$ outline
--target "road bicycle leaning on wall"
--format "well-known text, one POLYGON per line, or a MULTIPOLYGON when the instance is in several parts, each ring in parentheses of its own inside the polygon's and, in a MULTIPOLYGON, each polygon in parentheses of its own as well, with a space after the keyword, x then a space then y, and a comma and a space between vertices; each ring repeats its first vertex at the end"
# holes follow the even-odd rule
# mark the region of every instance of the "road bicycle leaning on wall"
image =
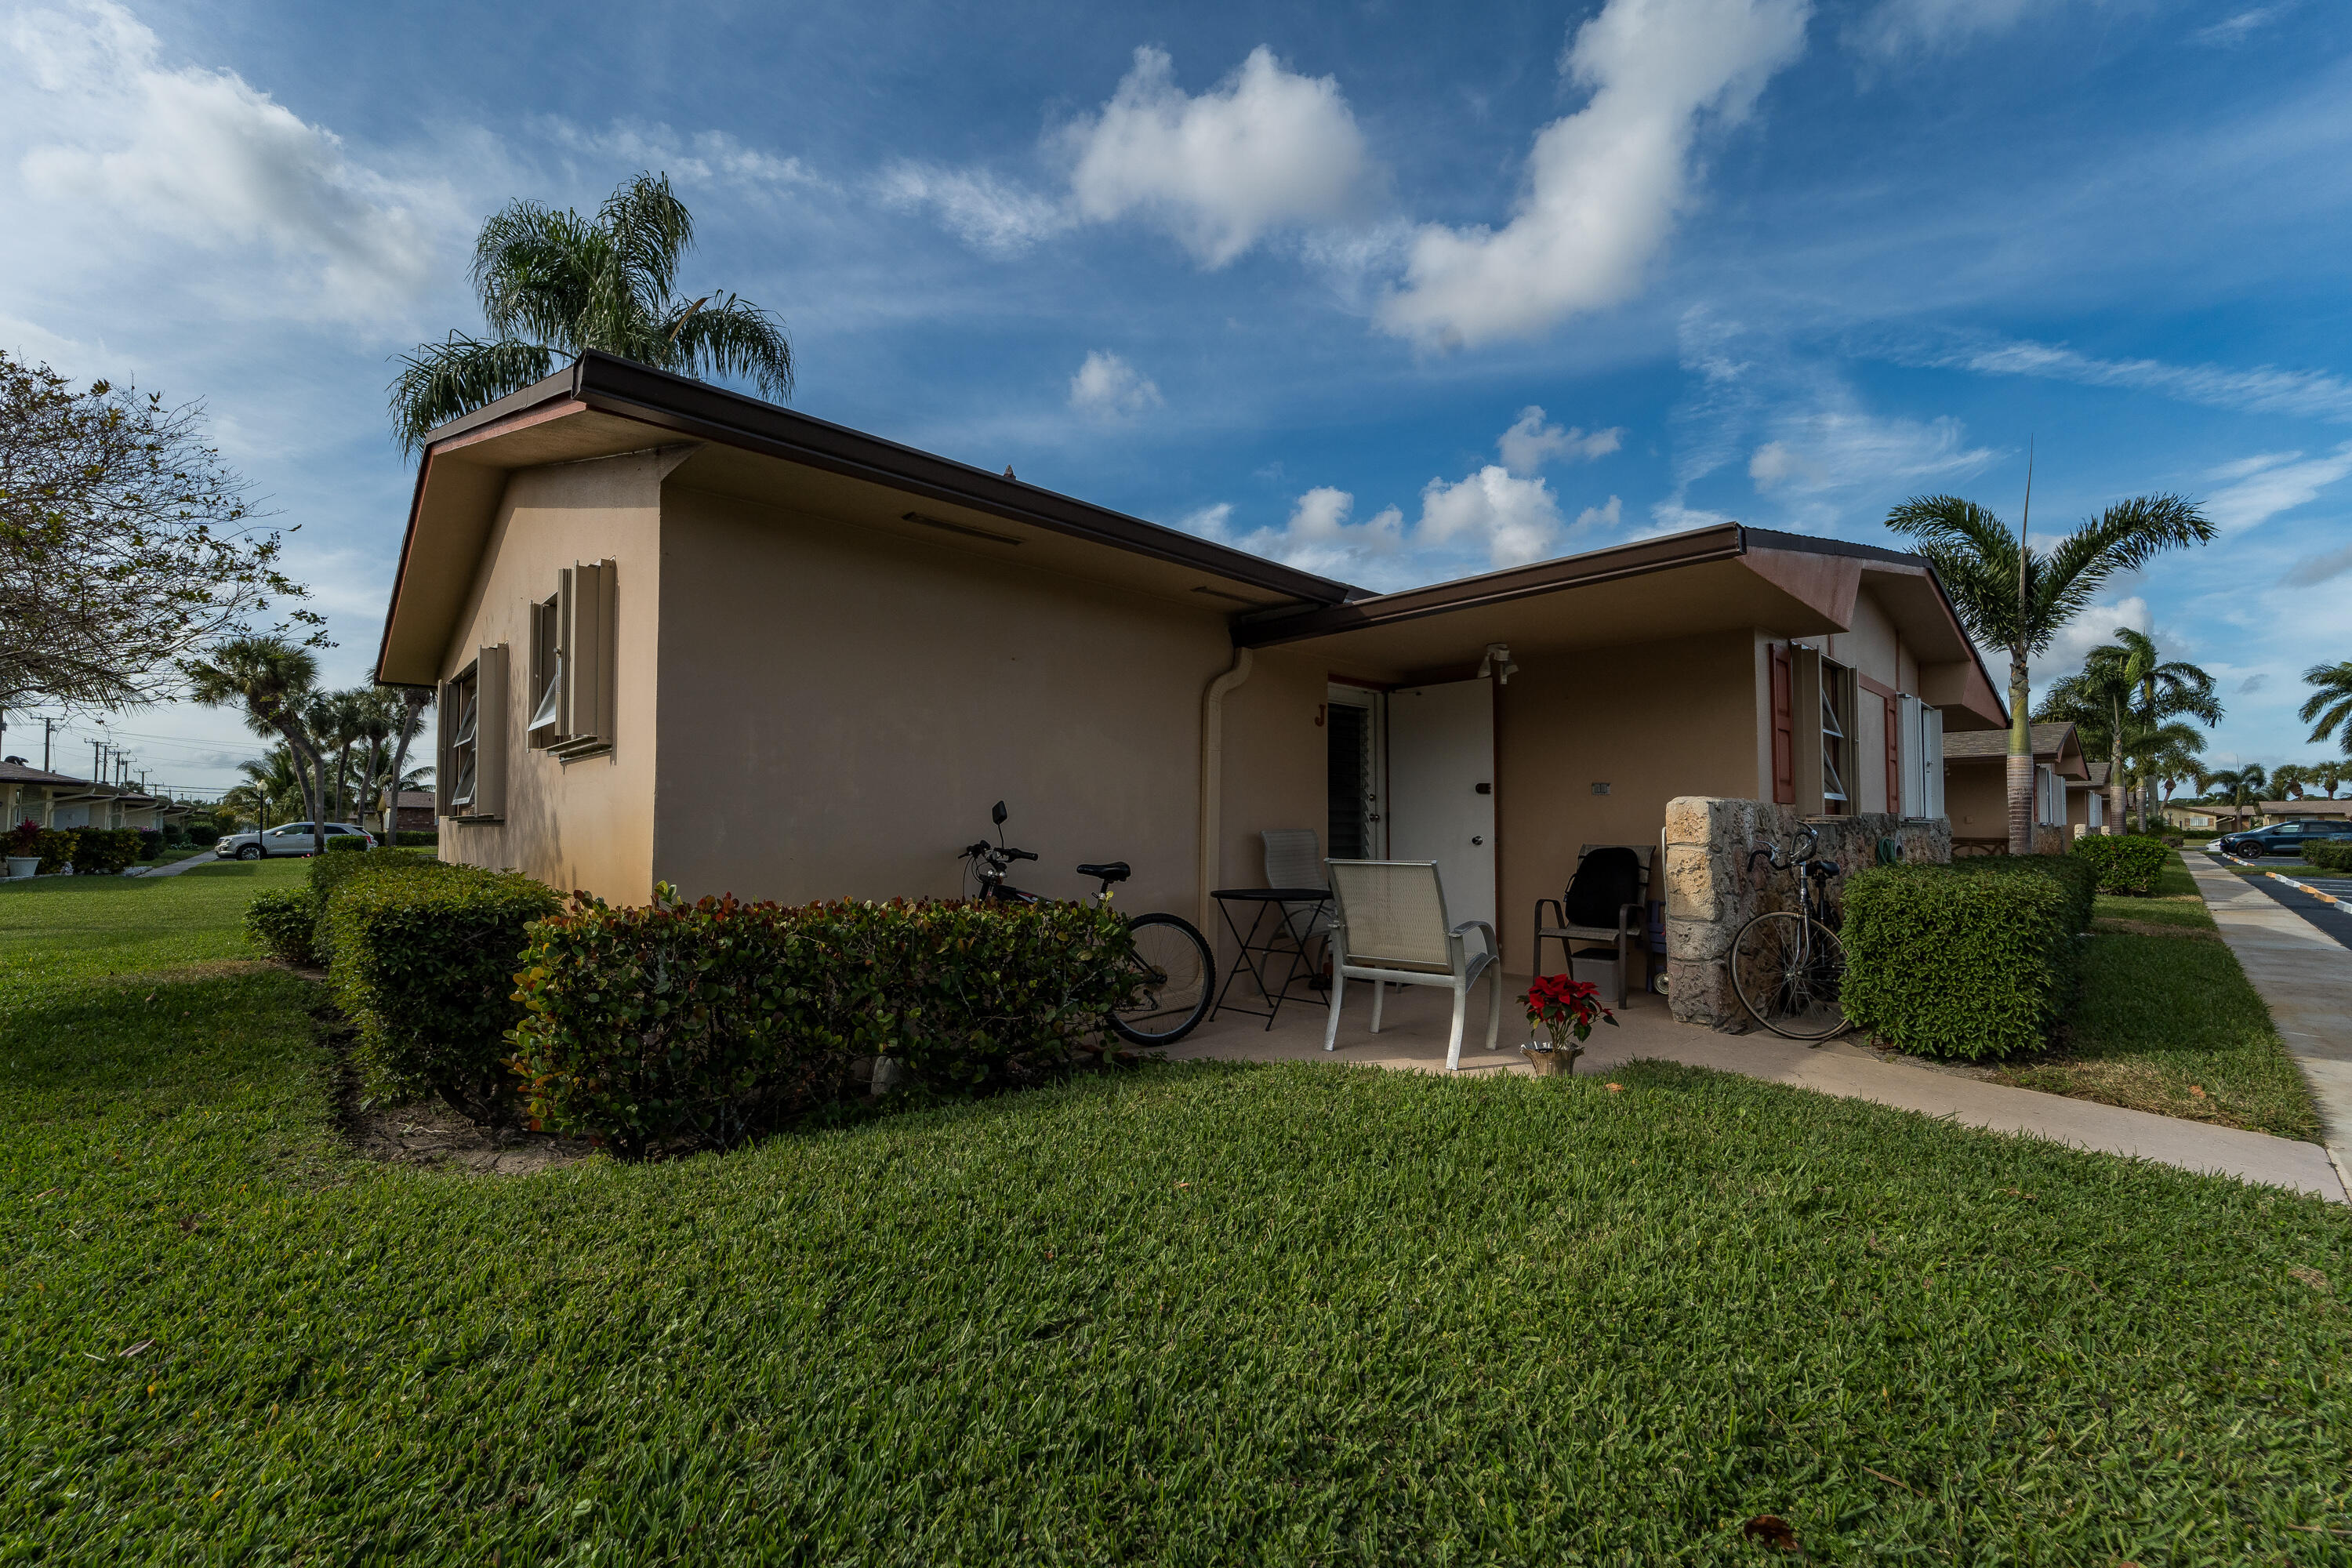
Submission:
MULTIPOLYGON (((1114 1008, 1108 1021, 1113 1031, 1130 1043, 1150 1047, 1172 1045, 1192 1032, 1212 1009, 1214 965, 1210 946, 1193 925, 1173 913, 1155 912, 1129 917, 1132 955, 1121 961, 1132 965, 1134 982, 1126 1001, 1114 1008)), ((1049 900, 1043 895, 1013 887, 1005 880, 1012 861, 1039 859, 1034 852, 1003 846, 1002 830, 1009 814, 1002 800, 993 806, 991 818, 1000 833, 998 845, 979 842, 965 847, 961 857, 971 861, 982 900, 1036 905, 1049 900)), ((1076 874, 1100 880, 1097 902, 1109 904, 1112 886, 1129 878, 1132 868, 1124 862, 1077 865, 1076 874)))
POLYGON ((1785 856, 1777 845, 1753 849, 1747 868, 1753 877, 1757 859, 1764 859, 1775 871, 1793 869, 1798 873, 1798 909, 1759 912, 1740 928, 1733 947, 1730 964, 1735 990, 1751 1015, 1769 1031, 1791 1039, 1820 1041, 1845 1033, 1849 1027, 1840 999, 1846 964, 1839 937, 1828 921, 1822 889, 1840 868, 1817 858, 1819 834, 1812 826, 1800 827, 1801 845, 1785 856))

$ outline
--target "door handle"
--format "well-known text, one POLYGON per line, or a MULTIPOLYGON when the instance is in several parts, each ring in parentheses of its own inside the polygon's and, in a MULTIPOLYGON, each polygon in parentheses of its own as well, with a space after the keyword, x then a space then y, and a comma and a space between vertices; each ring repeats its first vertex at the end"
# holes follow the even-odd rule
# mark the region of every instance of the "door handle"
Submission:
POLYGON ((1483 836, 1474 836, 1471 841, 1474 846, 1483 846, 1484 842, 1483 836))

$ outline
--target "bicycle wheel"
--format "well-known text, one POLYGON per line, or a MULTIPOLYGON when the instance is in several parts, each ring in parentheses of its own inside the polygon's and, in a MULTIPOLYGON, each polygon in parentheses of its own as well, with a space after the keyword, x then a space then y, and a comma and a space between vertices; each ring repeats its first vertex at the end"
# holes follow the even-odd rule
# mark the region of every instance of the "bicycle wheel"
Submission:
POLYGON ((1846 963, 1837 934, 1820 921, 1791 911, 1771 911, 1753 917, 1739 931, 1731 956, 1732 980, 1740 1000, 1756 1020, 1773 1033, 1793 1039, 1818 1041, 1844 1033, 1849 1026, 1839 998, 1846 963))
POLYGON ((1190 922, 1169 913, 1148 913, 1130 921, 1136 984, 1128 999, 1113 1009, 1109 1021, 1114 1031, 1127 1041, 1144 1046, 1165 1046, 1181 1039, 1199 1025, 1212 1006, 1215 961, 1206 942, 1190 922))

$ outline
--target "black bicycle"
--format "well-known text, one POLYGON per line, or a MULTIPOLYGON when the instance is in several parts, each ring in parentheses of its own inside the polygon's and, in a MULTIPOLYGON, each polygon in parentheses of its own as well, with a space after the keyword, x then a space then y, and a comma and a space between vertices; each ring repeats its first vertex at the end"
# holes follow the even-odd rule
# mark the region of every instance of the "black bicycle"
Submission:
POLYGON ((1792 1039, 1818 1041, 1843 1034, 1850 1027, 1840 999, 1847 963, 1822 898, 1822 886, 1840 870, 1835 864, 1817 859, 1818 830, 1807 826, 1800 828, 1802 846, 1785 858, 1777 845, 1753 849, 1748 866, 1751 875, 1759 858, 1777 870, 1798 870, 1798 910, 1759 912, 1742 926, 1735 942, 1730 963, 1735 990, 1750 1014, 1769 1031, 1792 1039))
MULTIPOLYGON (((1214 960, 1208 943, 1192 923, 1171 913, 1155 912, 1129 917, 1134 983, 1126 1000, 1113 1008, 1108 1021, 1113 1031, 1130 1043, 1150 1047, 1170 1046, 1191 1033, 1209 1013, 1213 1003, 1214 960)), ((965 847, 961 857, 972 861, 982 900, 1027 905, 1047 902, 1045 896, 1013 887, 1004 879, 1013 860, 1038 860, 1036 853, 1003 845, 1003 828, 1009 814, 1002 800, 991 811, 1000 839, 993 847, 983 840, 965 847)), ((1132 875, 1130 866, 1124 862, 1079 864, 1076 873, 1100 881, 1097 902, 1108 905, 1113 886, 1132 875)))

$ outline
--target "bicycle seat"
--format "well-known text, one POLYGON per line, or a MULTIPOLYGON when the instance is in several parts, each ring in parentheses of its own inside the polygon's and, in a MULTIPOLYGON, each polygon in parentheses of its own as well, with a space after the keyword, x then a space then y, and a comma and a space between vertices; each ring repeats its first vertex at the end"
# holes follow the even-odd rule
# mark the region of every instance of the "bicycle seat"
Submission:
POLYGON ((1097 879, 1108 884, 1127 880, 1131 874, 1130 866, 1125 862, 1082 864, 1076 868, 1076 873, 1085 877, 1097 879))

